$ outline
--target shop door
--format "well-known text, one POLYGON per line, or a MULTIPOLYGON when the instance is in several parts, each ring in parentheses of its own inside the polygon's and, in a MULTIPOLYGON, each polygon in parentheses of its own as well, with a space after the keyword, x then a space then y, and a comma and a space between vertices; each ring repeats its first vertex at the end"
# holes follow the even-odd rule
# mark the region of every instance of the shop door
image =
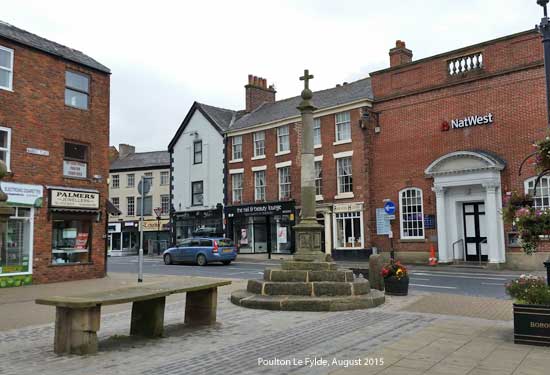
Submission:
POLYGON ((466 254, 466 261, 487 261, 488 257, 487 248, 487 243, 486 222, 484 206, 484 202, 477 202, 473 203, 463 203, 463 215, 464 231, 466 254))

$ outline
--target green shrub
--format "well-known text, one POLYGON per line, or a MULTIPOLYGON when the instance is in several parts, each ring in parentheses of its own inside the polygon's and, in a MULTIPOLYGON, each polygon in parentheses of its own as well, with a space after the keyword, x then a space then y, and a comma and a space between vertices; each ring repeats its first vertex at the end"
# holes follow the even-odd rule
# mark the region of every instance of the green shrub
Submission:
POLYGON ((530 275, 521 275, 519 279, 514 280, 506 284, 506 292, 518 303, 525 304, 550 305, 550 289, 547 285, 545 279, 541 277, 530 275))

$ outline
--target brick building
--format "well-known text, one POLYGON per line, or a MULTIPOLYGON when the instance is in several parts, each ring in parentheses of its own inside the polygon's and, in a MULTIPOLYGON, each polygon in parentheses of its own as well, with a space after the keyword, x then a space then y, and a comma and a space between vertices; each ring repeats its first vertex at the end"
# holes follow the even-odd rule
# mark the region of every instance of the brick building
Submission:
MULTIPOLYGON (((300 164, 301 136, 300 115, 297 109, 301 97, 275 101, 275 88, 268 85, 265 79, 249 75, 249 81, 245 87, 246 113, 242 114, 231 123, 226 133, 226 234, 236 240, 241 252, 291 252, 294 248, 293 228, 299 215, 300 201, 300 164)), ((370 201, 367 180, 369 165, 367 156, 370 151, 370 143, 365 126, 372 99, 370 79, 365 79, 314 92, 313 104, 318 108, 314 114, 315 152, 318 220, 325 225, 323 249, 337 258, 355 255, 366 255, 371 231, 369 227, 370 201)))
MULTIPOLYGON (((379 210, 386 198, 397 203, 396 219, 391 222, 397 256, 404 260, 426 262, 431 243, 437 247, 439 262, 453 262, 458 260, 487 261, 490 265, 527 268, 538 266, 548 256, 542 253, 532 257, 523 255, 518 247, 517 234, 503 224, 500 211, 505 193, 515 190, 522 192, 532 190, 534 171, 530 166, 519 176, 519 166, 523 159, 533 151, 532 144, 545 136, 546 121, 544 69, 540 35, 534 29, 415 61, 403 42, 399 41, 390 52, 390 68, 371 73, 374 103, 375 121, 370 126, 369 134, 372 138, 370 185, 372 208, 370 218, 373 229, 377 220, 380 227, 373 231, 372 246, 389 249, 388 229, 379 210)), ((537 207, 548 208, 550 204, 550 179, 544 178, 537 192, 537 207)))
POLYGON ((8 164, 9 175, 2 183, 2 188, 8 195, 8 203, 14 207, 13 216, 9 219, 7 237, 0 252, 0 286, 20 285, 32 282, 40 283, 100 277, 105 275, 105 233, 107 216, 105 212, 107 193, 109 134, 109 104, 110 72, 108 68, 80 52, 40 37, 0 21, 0 157, 8 164))

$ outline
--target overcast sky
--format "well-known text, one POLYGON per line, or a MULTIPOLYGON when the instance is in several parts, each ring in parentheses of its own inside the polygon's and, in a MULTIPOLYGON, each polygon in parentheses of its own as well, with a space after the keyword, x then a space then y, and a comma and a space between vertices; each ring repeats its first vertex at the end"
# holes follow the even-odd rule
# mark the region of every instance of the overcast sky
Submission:
POLYGON ((332 87, 337 83, 363 78, 371 71, 387 67, 389 63, 388 51, 398 39, 404 40, 416 59, 532 28, 540 21, 542 10, 533 0, 331 0, 213 1, 209 0, 187 1, 96 0, 92 1, 56 0, 0 0, 0 20, 86 53, 111 69, 111 144, 129 143, 137 146, 137 151, 164 150, 194 101, 232 109, 244 109, 244 86, 250 73, 266 78, 277 87, 277 100, 300 94, 301 84, 298 78, 305 68, 309 68, 316 78, 310 83, 313 90, 332 87))

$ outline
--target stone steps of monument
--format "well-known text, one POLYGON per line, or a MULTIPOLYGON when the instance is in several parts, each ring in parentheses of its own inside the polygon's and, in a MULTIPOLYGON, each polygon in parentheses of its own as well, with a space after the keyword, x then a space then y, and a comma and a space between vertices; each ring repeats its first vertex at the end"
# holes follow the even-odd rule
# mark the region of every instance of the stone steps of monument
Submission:
POLYGON ((338 265, 333 262, 312 262, 302 261, 289 260, 281 262, 281 270, 301 270, 324 271, 335 271, 338 269, 338 265))
POLYGON ((318 297, 306 296, 278 295, 261 295, 249 292, 245 290, 239 290, 232 293, 231 300, 234 304, 244 307, 250 308, 289 311, 340 311, 358 309, 363 309, 375 307, 384 303, 385 299, 384 293, 377 290, 371 290, 368 294, 349 296, 329 297, 316 296, 318 297))
POLYGON ((322 281, 345 282, 350 282, 354 281, 353 271, 345 269, 329 270, 287 270, 276 268, 266 268, 264 272, 264 281, 281 282, 315 282, 322 281))
POLYGON ((352 296, 368 294, 370 291, 370 285, 368 281, 363 279, 363 280, 348 282, 327 281, 307 282, 279 282, 260 280, 248 280, 247 291, 259 295, 276 295, 299 296, 311 296, 315 297, 324 296, 352 296))

